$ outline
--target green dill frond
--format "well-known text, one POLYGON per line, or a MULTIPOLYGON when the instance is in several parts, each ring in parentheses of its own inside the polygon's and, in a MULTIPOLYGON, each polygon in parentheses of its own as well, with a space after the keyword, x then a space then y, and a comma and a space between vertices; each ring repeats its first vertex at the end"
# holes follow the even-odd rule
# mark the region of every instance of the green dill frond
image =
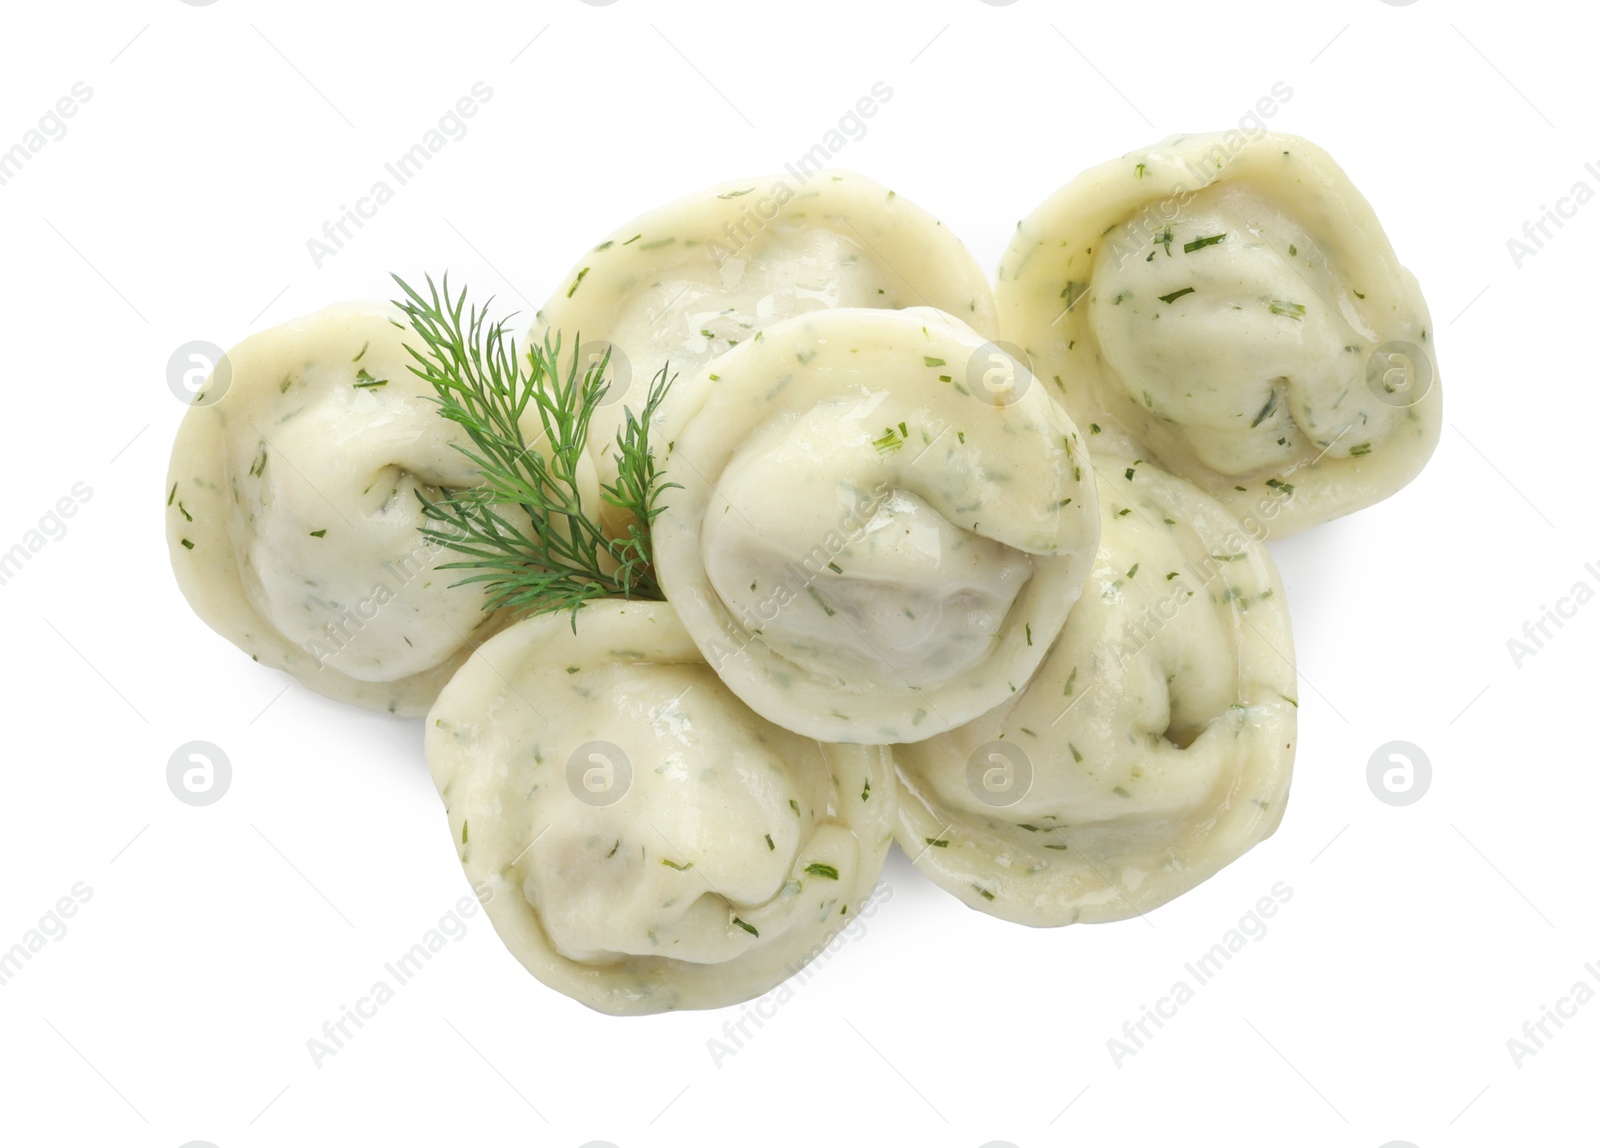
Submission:
POLYGON ((437 287, 429 276, 426 296, 395 275, 404 298, 396 300, 421 346, 406 345, 415 361, 409 369, 433 387, 443 417, 461 426, 470 445, 455 445, 481 477, 479 486, 442 490, 439 502, 418 495, 429 525, 422 534, 463 557, 439 568, 477 571, 455 585, 483 584, 486 611, 504 609, 529 616, 566 610, 574 616, 585 602, 606 598, 664 600, 654 573, 649 526, 660 512, 663 492, 678 484, 662 483, 650 443, 650 427, 672 383, 665 366, 653 379, 641 416, 625 408, 625 425, 615 440, 618 480, 601 488, 603 501, 628 513, 627 534, 615 538, 600 525, 596 507, 585 505, 579 481, 593 415, 606 393, 609 358, 581 367, 575 348, 563 371, 559 333, 521 355, 504 321, 489 321, 486 306, 467 305, 465 289, 452 297, 447 278, 437 287), (531 442, 524 425, 542 428, 531 442))

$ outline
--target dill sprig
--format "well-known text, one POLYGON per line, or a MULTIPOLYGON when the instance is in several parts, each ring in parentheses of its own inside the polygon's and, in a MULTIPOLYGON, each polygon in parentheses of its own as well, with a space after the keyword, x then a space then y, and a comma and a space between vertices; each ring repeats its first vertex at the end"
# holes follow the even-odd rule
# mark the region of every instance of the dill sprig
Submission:
POLYGON ((462 426, 471 445, 455 445, 482 478, 479 486, 443 489, 440 502, 419 496, 427 520, 423 536, 465 557, 439 567, 479 571, 455 584, 483 583, 486 611, 504 609, 530 615, 569 610, 574 621, 583 603, 600 598, 665 599, 654 575, 650 525, 661 510, 661 495, 676 484, 661 482, 650 442, 650 426, 672 383, 664 366, 654 378, 641 416, 625 408, 625 424, 616 437, 617 480, 600 488, 605 502, 627 513, 625 534, 607 533, 584 503, 579 481, 592 416, 607 392, 609 357, 581 367, 576 348, 563 372, 559 333, 521 355, 503 320, 489 321, 487 307, 467 306, 465 289, 452 298, 447 276, 438 288, 429 276, 426 297, 395 275, 404 298, 396 301, 422 346, 406 345, 415 362, 410 369, 434 388, 442 417, 462 426), (530 443, 523 425, 531 409, 543 431, 530 443))

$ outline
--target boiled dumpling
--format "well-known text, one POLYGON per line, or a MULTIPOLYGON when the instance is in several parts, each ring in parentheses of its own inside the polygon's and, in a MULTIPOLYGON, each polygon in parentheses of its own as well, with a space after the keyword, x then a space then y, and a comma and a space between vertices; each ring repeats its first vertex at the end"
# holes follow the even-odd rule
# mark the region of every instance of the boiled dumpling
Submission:
POLYGON ((167 534, 178 585, 203 621, 261 663, 286 671, 320 694, 405 715, 423 714, 469 651, 503 621, 484 614, 482 588, 452 585, 464 575, 438 566, 459 557, 418 533, 425 521, 417 495, 439 501, 442 488, 474 486, 478 475, 454 447, 467 441, 458 427, 440 416, 432 387, 413 374, 401 313, 383 304, 341 304, 252 336, 233 348, 186 415, 175 442, 168 477, 167 534))
POLYGON ((652 379, 665 367, 684 380, 724 351, 751 340, 762 328, 795 315, 832 307, 900 308, 925 305, 949 311, 988 337, 994 335, 994 303, 987 277, 955 236, 928 212, 862 175, 825 170, 799 186, 787 176, 766 176, 724 183, 656 209, 620 229, 589 251, 564 279, 533 325, 532 339, 557 331, 595 361, 609 351, 611 388, 592 421, 590 448, 602 483, 615 477, 614 444, 627 408, 639 415, 652 379))
POLYGON ((427 722, 425 750, 464 869, 506 946, 537 979, 597 1010, 618 1015, 717 1007, 756 997, 779 984, 825 947, 865 904, 878 880, 893 830, 894 784, 887 749, 823 744, 773 726, 750 711, 720 683, 666 604, 607 602, 586 604, 575 616, 546 616, 518 623, 483 645, 444 689, 427 722))
POLYGON ((1391 496, 1420 472, 1440 437, 1442 401, 1429 314, 1414 276, 1402 267, 1367 201, 1325 151, 1298 137, 1269 133, 1252 140, 1232 134, 1176 137, 1087 171, 1058 191, 1021 223, 997 275, 1002 337, 1020 345, 1090 435, 1090 449, 1121 451, 1155 460, 1278 537, 1359 509, 1391 496))
POLYGON ((902 789, 897 840, 920 870, 971 907, 1016 922, 1038 926, 1115 920, 1147 912, 1197 885, 1275 831, 1285 809, 1296 739, 1296 674, 1287 607, 1274 566, 1259 537, 1190 484, 1141 461, 1098 455, 1103 535, 1090 581, 1036 677, 1001 707, 940 738, 893 748, 902 789))
POLYGON ((885 311, 844 308, 786 320, 717 359, 687 386, 665 421, 665 477, 680 488, 668 491, 654 531, 658 579, 708 660, 745 702, 772 722, 822 740, 872 744, 929 738, 996 706, 1023 686, 1060 628, 1092 562, 1099 529, 1094 483, 1075 425, 1025 369, 959 320, 927 308, 885 311))

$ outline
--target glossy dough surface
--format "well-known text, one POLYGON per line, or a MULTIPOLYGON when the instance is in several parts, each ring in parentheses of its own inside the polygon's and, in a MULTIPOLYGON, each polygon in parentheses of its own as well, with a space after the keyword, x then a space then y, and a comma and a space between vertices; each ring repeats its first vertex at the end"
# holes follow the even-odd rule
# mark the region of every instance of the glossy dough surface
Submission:
POLYGON ((682 487, 668 491, 654 529, 658 575, 690 633, 733 691, 770 720, 823 740, 874 744, 930 737, 997 705, 1025 682, 1059 630, 1090 566, 1099 529, 1093 480, 1070 419, 1033 379, 1016 376, 1001 400, 980 397, 991 360, 984 338, 945 314, 921 308, 897 312, 844 308, 788 320, 715 361, 685 392, 666 424, 666 477, 682 487))
POLYGON ((1288 612, 1268 551, 1215 502, 1182 480, 1141 462, 1097 455, 1103 516, 1102 542, 1089 583, 1036 677, 1008 703, 950 734, 894 750, 901 786, 898 841, 920 870, 971 907, 1012 921, 1039 926, 1114 920, 1149 911, 1194 887, 1276 830, 1286 803, 1296 739, 1296 678, 1288 612))
POLYGON ((575 339, 593 356, 613 345, 612 389, 592 422, 591 449, 602 483, 614 479, 613 449, 626 407, 640 413, 652 378, 665 364, 684 382, 720 353, 749 340, 765 326, 796 315, 832 307, 900 308, 931 305, 955 315, 989 337, 995 329, 994 304, 987 276, 955 236, 927 211, 861 175, 824 170, 802 184, 786 174, 723 183, 654 210, 613 233, 584 256, 540 312, 531 337, 559 331, 569 348, 575 339))
POLYGON ((1381 501, 1418 475, 1437 443, 1443 416, 1429 314, 1414 276, 1401 267, 1369 204, 1327 153, 1299 137, 1269 133, 1252 140, 1236 133, 1173 138, 1089 170, 1062 188, 1021 223, 997 274, 1002 336, 1025 349, 1040 377, 1059 379, 1059 392, 1079 425, 1099 424, 1104 434, 1089 445, 1151 458, 1241 513, 1286 482, 1297 496, 1270 527, 1278 537, 1381 501))
POLYGON ((182 591, 202 620, 261 663, 286 671, 314 690, 335 699, 407 715, 421 715, 475 642, 493 625, 482 610, 483 592, 475 586, 450 588, 463 572, 436 569, 453 556, 422 538, 418 492, 438 500, 440 486, 472 486, 476 474, 450 444, 466 439, 439 415, 431 387, 412 374, 397 313, 383 304, 342 304, 252 336, 227 353, 231 377, 220 399, 191 407, 178 433, 170 464, 167 530, 172 562, 182 591))
POLYGON ((759 996, 793 974, 862 908, 878 879, 893 831, 894 781, 886 748, 825 745, 762 721, 721 685, 666 604, 606 602, 583 607, 574 633, 568 615, 519 622, 485 644, 445 688, 427 721, 426 753, 461 861, 505 945, 537 979, 595 1009, 617 1015, 717 1007, 759 996))

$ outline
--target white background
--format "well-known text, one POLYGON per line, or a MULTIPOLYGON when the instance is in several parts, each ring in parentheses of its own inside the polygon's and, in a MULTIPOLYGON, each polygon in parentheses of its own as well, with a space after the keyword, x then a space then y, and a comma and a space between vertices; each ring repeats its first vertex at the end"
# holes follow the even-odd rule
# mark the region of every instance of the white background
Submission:
POLYGON ((0 550, 18 541, 78 481, 93 489, 69 529, 0 589, 8 700, 0 859, 0 949, 11 946, 77 881, 94 890, 69 926, 0 991, 0 1141, 34 1144, 214 1145, 870 1143, 1444 1145, 1596 1142, 1587 1103, 1600 1053, 1600 1002, 1589 1004, 1518 1068, 1506 1042, 1596 965, 1594 692, 1600 605, 1587 605, 1518 669, 1505 644, 1600 562, 1593 506, 1597 205, 1587 206, 1518 270, 1505 242, 1580 179, 1600 191, 1591 9, 1574 5, 1361 2, 1101 5, 815 0, 792 4, 368 3, 133 1, 8 7, 0 33, 0 150, 16 142, 78 80, 94 95, 0 193, 0 309, 7 333, 0 550), (167 452, 183 410, 164 382, 168 356, 193 338, 223 344, 338 299, 388 295, 387 272, 446 271, 528 314, 588 245, 641 211, 714 181, 775 170, 807 150, 879 79, 894 96, 836 162, 876 177, 939 215, 991 269, 1017 219, 1081 169, 1173 132, 1225 129, 1279 79, 1294 91, 1272 124, 1326 146, 1369 197, 1432 304, 1447 397, 1444 439, 1422 479, 1381 506, 1274 546, 1290 593, 1302 674, 1301 737, 1292 802, 1278 834, 1198 890, 1141 921, 1032 931, 965 910, 893 856, 890 900, 853 941, 720 1068, 706 1046, 740 1010, 620 1020, 593 1014, 527 977, 481 916, 338 1055, 314 1068, 305 1043, 467 891, 420 753, 420 726, 339 707, 250 662, 191 615, 170 577, 161 524, 167 452), (479 79, 495 94, 455 142, 319 271, 305 245, 479 79), (1294 891, 1269 928, 1120 1068, 1106 1045, 1278 881, 1294 891), (179 804, 164 782, 168 755, 190 739, 215 741, 232 757, 233 788, 208 809, 179 804), (1433 762, 1432 788, 1413 806, 1392 809, 1367 789, 1368 757, 1395 738, 1416 743, 1433 762))

